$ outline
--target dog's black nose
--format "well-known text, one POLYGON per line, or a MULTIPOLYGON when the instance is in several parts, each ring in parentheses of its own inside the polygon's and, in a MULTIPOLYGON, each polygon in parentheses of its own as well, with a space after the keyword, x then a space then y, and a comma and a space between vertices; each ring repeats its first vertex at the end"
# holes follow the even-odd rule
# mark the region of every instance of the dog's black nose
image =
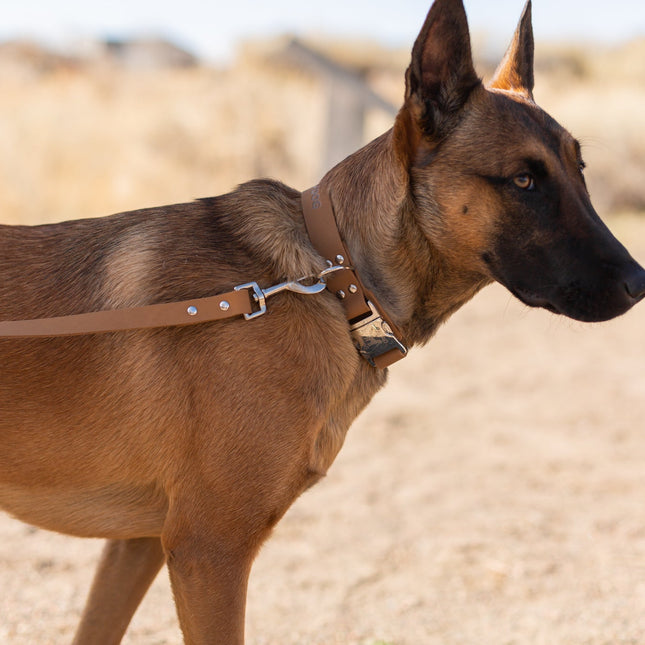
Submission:
POLYGON ((626 277, 624 282, 625 288, 629 296, 635 301, 639 301, 645 298, 645 270, 639 265, 635 263, 626 277))

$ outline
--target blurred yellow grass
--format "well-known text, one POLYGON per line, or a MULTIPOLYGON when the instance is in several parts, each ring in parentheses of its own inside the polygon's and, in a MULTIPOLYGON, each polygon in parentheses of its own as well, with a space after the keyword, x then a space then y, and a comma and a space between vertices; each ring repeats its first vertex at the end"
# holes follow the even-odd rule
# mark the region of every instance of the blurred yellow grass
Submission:
MULTIPOLYGON (((190 70, 164 70, 160 72, 137 72, 113 69, 64 71, 41 77, 4 80, 0 101, 0 220, 4 223, 38 223, 90 216, 192 199, 228 191, 238 183, 259 175, 271 175, 293 183, 311 174, 316 162, 315 154, 303 151, 303 132, 310 143, 316 136, 316 88, 285 79, 277 86, 271 78, 248 69, 244 75, 198 68, 190 70)), ((315 140, 313 149, 321 148, 315 140)))
MULTIPOLYGON (((30 224, 106 214, 222 193, 253 177, 270 175, 303 190, 318 179, 323 151, 327 87, 304 72, 270 64, 250 47, 229 70, 203 68, 136 70, 97 64, 55 67, 45 72, 15 74, 0 66, 0 222, 30 224)), ((645 41, 636 41, 618 49, 538 47, 536 100, 583 141, 591 191, 600 212, 645 209, 645 41)), ((368 80, 376 90, 396 105, 402 100, 404 55, 368 49, 358 54, 356 46, 343 48, 336 43, 327 50, 343 61, 365 67, 371 59, 368 80)), ((386 129, 392 118, 373 113, 366 122, 366 140, 386 129)))

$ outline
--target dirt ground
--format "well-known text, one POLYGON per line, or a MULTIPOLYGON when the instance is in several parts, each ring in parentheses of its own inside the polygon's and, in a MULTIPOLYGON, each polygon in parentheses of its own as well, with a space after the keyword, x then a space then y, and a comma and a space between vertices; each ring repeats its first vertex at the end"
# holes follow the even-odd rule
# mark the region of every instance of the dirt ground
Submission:
MULTIPOLYGON (((296 502, 262 551, 252 574, 248 608, 248 644, 257 645, 643 645, 645 639, 645 304, 611 324, 587 326, 521 307, 500 287, 490 287, 451 319, 431 343, 392 368, 390 383, 351 429, 345 446, 326 479, 296 502)), ((69 538, 30 528, 2 514, 0 528, 0 644, 44 645, 70 642, 102 543, 69 538)), ((163 645, 181 643, 166 574, 163 570, 137 614, 124 642, 130 645, 163 645)), ((611 223, 641 261, 645 261, 645 218, 621 218, 611 223)))

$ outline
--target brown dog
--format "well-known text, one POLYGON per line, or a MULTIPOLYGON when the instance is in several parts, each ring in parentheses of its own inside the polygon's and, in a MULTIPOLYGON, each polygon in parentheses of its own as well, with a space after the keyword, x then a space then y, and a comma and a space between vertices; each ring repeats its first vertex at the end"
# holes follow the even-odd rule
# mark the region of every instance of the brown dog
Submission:
MULTIPOLYGON (((467 22, 461 0, 436 0, 415 44, 407 73, 405 102, 391 130, 335 167, 308 198, 315 212, 329 198, 356 272, 349 275, 346 297, 358 290, 378 307, 366 330, 350 316, 335 293, 279 293, 269 302, 267 314, 251 321, 238 317, 198 324, 46 338, 0 338, 0 505, 10 513, 36 526, 80 536, 105 537, 108 541, 75 642, 87 644, 118 643, 146 589, 164 562, 168 565, 181 626, 187 643, 243 644, 245 596, 250 567, 260 545, 297 496, 324 475, 340 449, 349 425, 387 379, 375 356, 394 351, 427 341, 440 324, 484 286, 497 279, 528 305, 542 307, 586 322, 618 317, 645 295, 645 272, 601 223, 588 198, 578 142, 533 103, 533 48, 529 3, 508 53, 491 83, 484 88, 473 68, 467 22)), ((254 181, 225 196, 190 203, 50 226, 0 228, 0 319, 6 321, 52 317, 207 297, 253 281, 264 288, 303 276, 320 276, 328 263, 348 263, 346 258, 324 257, 307 235, 300 193, 271 181, 254 181)))

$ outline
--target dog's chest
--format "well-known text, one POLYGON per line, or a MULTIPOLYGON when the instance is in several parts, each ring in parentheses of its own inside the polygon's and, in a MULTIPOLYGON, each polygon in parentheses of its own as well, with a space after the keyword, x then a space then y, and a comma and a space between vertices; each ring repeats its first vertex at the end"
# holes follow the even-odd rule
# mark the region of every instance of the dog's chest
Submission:
POLYGON ((387 370, 380 370, 372 367, 362 360, 354 380, 344 396, 340 397, 336 403, 330 407, 329 413, 316 437, 313 447, 310 462, 310 471, 321 476, 325 474, 335 459, 343 445, 349 428, 359 414, 369 403, 375 394, 385 385, 387 378, 387 370))

